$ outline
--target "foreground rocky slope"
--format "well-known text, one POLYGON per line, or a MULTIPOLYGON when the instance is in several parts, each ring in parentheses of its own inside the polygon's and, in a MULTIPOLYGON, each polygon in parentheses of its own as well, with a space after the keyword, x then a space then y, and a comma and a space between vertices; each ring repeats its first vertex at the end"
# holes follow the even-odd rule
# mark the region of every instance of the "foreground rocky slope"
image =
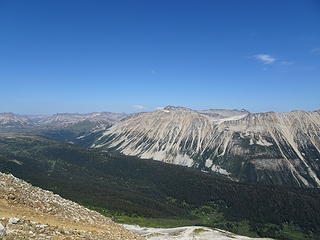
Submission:
POLYGON ((116 239, 120 240, 127 239, 143 239, 141 238, 96 212, 87 209, 73 202, 66 200, 51 192, 40 189, 10 175, 0 173, 0 238, 7 239, 90 239, 94 240, 99 239, 116 239))
POLYGON ((124 154, 138 156, 142 158, 149 158, 175 164, 198 168, 202 170, 218 172, 238 181, 253 182, 272 184, 281 184, 310 187, 320 187, 320 111, 309 112, 303 111, 295 111, 284 113, 276 113, 272 112, 251 114, 246 111, 238 111, 218 110, 196 111, 186 108, 170 106, 154 112, 143 113, 116 124, 104 131, 101 136, 91 147, 119 151, 124 154))

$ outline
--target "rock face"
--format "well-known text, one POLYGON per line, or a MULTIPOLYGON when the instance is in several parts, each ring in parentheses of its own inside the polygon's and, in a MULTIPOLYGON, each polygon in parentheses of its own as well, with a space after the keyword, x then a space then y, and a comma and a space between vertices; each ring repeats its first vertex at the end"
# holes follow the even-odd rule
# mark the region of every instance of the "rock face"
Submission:
POLYGON ((264 113, 250 113, 246 111, 229 110, 216 110, 196 111, 186 108, 170 106, 157 111, 140 114, 118 123, 103 132, 101 137, 91 147, 112 150, 116 150, 128 155, 134 155, 143 158, 149 158, 175 164, 198 168, 205 171, 214 171, 228 176, 237 181, 264 183, 271 184, 282 184, 309 187, 320 187, 320 111, 307 112, 303 111, 295 111, 283 113, 268 112, 264 113))
POLYGON ((25 182, 10 175, 0 173, 0 234, 5 239, 98 239, 144 239, 134 234, 107 218, 94 211, 89 210, 73 202, 64 199, 59 196, 52 193, 33 186, 25 182))

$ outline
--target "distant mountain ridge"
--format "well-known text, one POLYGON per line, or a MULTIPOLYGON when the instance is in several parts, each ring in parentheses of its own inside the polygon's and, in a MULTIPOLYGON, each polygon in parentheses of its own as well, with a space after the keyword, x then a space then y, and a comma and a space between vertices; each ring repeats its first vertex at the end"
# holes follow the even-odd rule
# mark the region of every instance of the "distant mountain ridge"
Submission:
POLYGON ((17 115, 12 113, 8 113, 4 112, 5 113, 0 113, 0 128, 10 130, 8 129, 16 128, 18 129, 26 127, 33 127, 34 125, 33 121, 30 119, 26 117, 20 116, 17 115))
POLYGON ((91 130, 95 127, 100 126, 106 126, 108 127, 117 122, 123 119, 128 116, 128 114, 122 113, 100 112, 95 112, 91 113, 84 114, 74 113, 59 113, 52 115, 20 115, 12 113, 0 113, 0 132, 12 131, 17 130, 22 130, 29 131, 31 130, 48 128, 53 129, 58 129, 67 128, 72 126, 86 123, 87 130, 91 130))
MULTIPOLYGON (((37 117, 38 121, 36 122, 41 125, 65 126, 83 121, 87 121, 101 123, 114 123, 120 120, 126 116, 128 115, 123 113, 100 112, 94 112, 92 113, 83 114, 73 113, 75 114, 69 113, 60 113, 52 115, 40 117, 42 118, 37 117)), ((32 120, 37 119, 30 116, 28 117, 32 120)))

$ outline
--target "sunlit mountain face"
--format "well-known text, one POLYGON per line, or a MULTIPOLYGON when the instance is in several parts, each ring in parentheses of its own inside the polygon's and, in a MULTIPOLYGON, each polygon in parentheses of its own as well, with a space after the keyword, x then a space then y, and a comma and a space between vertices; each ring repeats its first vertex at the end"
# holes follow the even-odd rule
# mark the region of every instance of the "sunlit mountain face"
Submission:
POLYGON ((281 184, 305 187, 320 187, 320 173, 319 168, 320 150, 320 112, 295 111, 280 113, 271 112, 263 113, 250 113, 244 110, 240 111, 216 110, 197 111, 180 107, 168 107, 153 112, 143 113, 120 122, 101 132, 101 136, 92 144, 93 148, 117 151, 127 155, 132 155, 195 168, 205 171, 219 173, 237 181, 254 182, 269 184, 281 184))

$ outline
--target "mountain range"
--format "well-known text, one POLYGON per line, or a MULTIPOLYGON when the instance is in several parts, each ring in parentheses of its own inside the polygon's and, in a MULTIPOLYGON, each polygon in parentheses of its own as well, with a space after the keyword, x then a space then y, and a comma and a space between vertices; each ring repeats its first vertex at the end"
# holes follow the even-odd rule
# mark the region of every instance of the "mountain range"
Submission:
POLYGON ((86 114, 72 113, 59 113, 52 115, 19 115, 12 113, 0 113, 0 129, 6 128, 10 128, 12 129, 17 127, 27 129, 33 127, 66 127, 86 121, 98 124, 112 124, 119 121, 127 116, 129 114, 122 113, 100 112, 95 112, 86 114))
POLYGON ((257 113, 251 113, 245 110, 235 110, 213 109, 200 111, 182 107, 169 106, 155 111, 136 114, 96 113, 84 114, 58 114, 50 116, 19 116, 12 114, 0 114, 0 131, 7 131, 14 129, 35 132, 43 136, 58 140, 66 141, 101 150, 115 151, 120 153, 194 168, 207 172, 214 172, 236 181, 266 184, 278 184, 305 187, 320 187, 320 111, 295 111, 280 113, 273 112, 257 113))

